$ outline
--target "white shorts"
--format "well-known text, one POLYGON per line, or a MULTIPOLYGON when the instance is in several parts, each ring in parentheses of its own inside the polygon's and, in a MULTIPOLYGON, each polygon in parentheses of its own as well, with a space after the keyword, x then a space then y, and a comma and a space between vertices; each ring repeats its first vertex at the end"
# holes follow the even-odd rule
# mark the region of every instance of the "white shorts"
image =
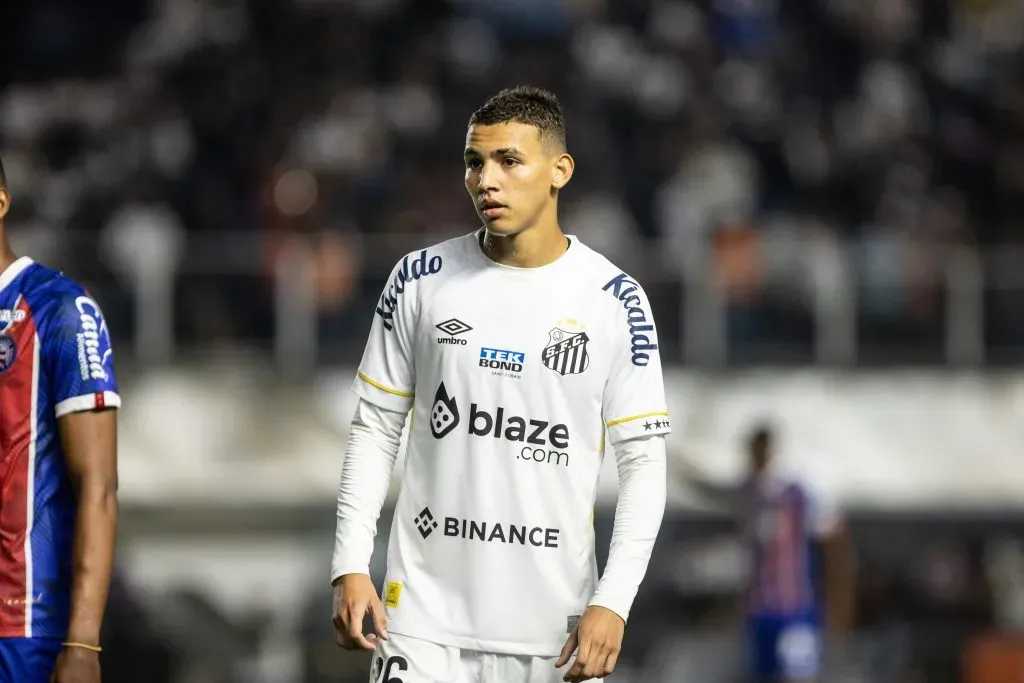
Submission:
POLYGON ((572 661, 560 670, 555 668, 556 657, 538 657, 489 653, 443 645, 424 640, 391 633, 388 640, 379 642, 377 650, 372 653, 370 683, 561 683, 563 675, 572 666, 572 661))

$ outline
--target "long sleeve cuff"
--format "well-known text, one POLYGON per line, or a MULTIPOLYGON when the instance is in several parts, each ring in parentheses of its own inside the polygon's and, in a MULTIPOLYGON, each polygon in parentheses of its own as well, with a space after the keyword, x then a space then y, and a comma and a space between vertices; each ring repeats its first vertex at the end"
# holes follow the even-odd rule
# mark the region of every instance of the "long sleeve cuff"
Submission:
POLYGON ((373 549, 377 523, 388 489, 406 415, 381 408, 361 398, 356 407, 350 429, 338 494, 335 546, 331 566, 331 582, 348 573, 368 573, 373 549))
POLYGON ((663 519, 667 493, 666 470, 666 449, 664 436, 656 435, 626 441, 616 445, 615 452, 619 482, 619 491, 609 557, 603 574, 589 605, 601 606, 611 610, 626 620, 639 587, 646 573, 653 547, 663 519))

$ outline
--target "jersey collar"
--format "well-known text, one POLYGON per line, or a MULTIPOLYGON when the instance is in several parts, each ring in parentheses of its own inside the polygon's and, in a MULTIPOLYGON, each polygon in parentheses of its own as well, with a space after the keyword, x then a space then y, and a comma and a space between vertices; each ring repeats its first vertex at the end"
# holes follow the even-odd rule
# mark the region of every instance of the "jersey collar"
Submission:
POLYGON ((488 257, 483 248, 483 237, 485 229, 483 227, 473 233, 473 252, 478 260, 489 267, 499 269, 508 274, 517 275, 521 277, 534 277, 558 271, 574 261, 581 250, 581 244, 578 238, 574 235, 563 233, 570 245, 561 256, 553 261, 542 266, 530 267, 521 267, 502 264, 488 257))
POLYGON ((776 494, 786 486, 788 478, 787 474, 778 461, 777 454, 762 473, 759 476, 749 475, 747 480, 749 486, 762 495, 772 495, 776 494))
POLYGON ((4 290, 8 285, 12 282, 28 267, 33 264, 33 260, 29 256, 24 256, 17 259, 0 274, 0 291, 4 290))

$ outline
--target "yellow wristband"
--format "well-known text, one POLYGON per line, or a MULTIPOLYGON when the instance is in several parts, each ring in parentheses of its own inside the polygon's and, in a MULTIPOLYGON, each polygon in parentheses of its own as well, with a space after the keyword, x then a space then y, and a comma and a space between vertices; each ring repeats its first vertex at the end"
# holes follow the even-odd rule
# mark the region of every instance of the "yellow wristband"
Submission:
POLYGON ((64 642, 62 646, 66 647, 79 648, 88 650, 96 653, 102 652, 102 647, 98 646, 95 646, 83 643, 73 642, 64 642))

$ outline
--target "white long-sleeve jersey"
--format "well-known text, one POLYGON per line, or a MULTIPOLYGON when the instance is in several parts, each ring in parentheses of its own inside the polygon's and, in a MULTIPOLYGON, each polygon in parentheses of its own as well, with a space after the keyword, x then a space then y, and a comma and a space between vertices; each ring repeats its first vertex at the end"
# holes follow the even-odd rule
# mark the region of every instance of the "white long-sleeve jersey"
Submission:
POLYGON ((402 485, 391 530, 384 601, 390 631, 457 647, 512 654, 555 656, 587 604, 603 605, 626 618, 652 549, 665 504, 665 436, 670 430, 654 321, 644 292, 632 278, 574 238, 563 257, 542 268, 519 269, 493 263, 481 250, 478 232, 405 256, 395 268, 380 300, 354 387, 360 401, 343 472, 332 577, 367 569, 374 524, 382 503, 404 415, 413 409, 402 485), (598 585, 592 518, 605 439, 615 448, 620 478, 620 496, 609 561, 598 585))

